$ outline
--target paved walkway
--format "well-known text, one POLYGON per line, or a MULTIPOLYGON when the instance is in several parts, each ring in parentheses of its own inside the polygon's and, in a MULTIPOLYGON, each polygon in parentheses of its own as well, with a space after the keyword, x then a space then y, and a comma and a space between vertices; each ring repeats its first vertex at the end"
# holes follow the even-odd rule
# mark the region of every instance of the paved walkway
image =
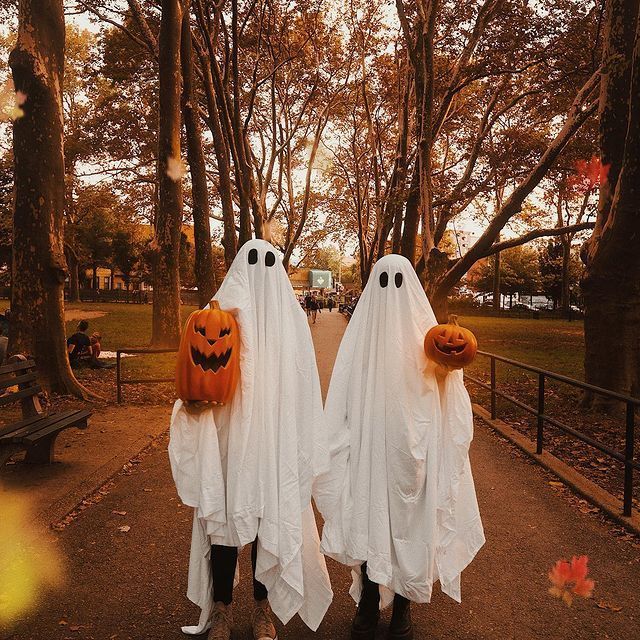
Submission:
MULTIPOLYGON (((472 463, 488 542, 463 576, 463 602, 460 606, 436 591, 432 604, 414 607, 417 640, 436 639, 554 640, 601 639, 637 640, 640 636, 640 548, 618 537, 595 516, 581 513, 558 489, 548 483, 554 479, 478 425, 472 448, 472 463), (579 600, 570 608, 548 595, 547 571, 557 558, 588 553, 592 577, 597 581, 594 600, 579 600)), ((103 500, 83 512, 79 518, 54 537, 66 559, 67 581, 64 588, 44 600, 40 609, 21 622, 10 637, 19 640, 59 640, 75 638, 102 640, 184 638, 178 626, 196 620, 197 610, 184 598, 192 513, 178 503, 170 475, 165 437, 125 475, 120 475, 103 500), (126 533, 118 530, 122 525, 131 527, 126 533)), ((354 606, 348 595, 349 571, 332 561, 328 562, 336 596, 327 616, 315 636, 296 619, 278 633, 281 640, 346 640, 354 606)), ((345 323, 341 316, 323 312, 312 329, 324 391, 345 323)), ((235 598, 236 640, 249 640, 250 581, 242 580, 235 598)), ((241 555, 241 572, 247 576, 249 560, 247 552, 241 555)), ((379 638, 383 638, 389 614, 385 612, 379 638)))

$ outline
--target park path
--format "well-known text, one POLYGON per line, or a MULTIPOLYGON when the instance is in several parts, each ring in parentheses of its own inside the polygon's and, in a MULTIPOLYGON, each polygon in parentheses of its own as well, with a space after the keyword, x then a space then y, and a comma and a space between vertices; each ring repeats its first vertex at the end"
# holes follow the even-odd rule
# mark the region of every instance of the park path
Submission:
MULTIPOLYGON (((566 640, 610 638, 620 640, 637 640, 640 636, 640 548, 617 534, 613 526, 575 508, 577 501, 568 499, 563 490, 549 484, 554 479, 478 424, 471 454, 479 501, 488 541, 463 576, 463 603, 459 605, 442 595, 436 586, 432 604, 413 607, 417 639, 566 640), (571 609, 548 594, 547 572, 556 559, 588 553, 591 573, 596 582, 595 599, 577 601, 571 609)), ((10 637, 15 640, 51 640, 92 639, 99 640, 184 638, 178 627, 196 620, 198 610, 185 599, 187 563, 192 513, 177 500, 168 466, 166 435, 124 475, 119 476, 102 501, 86 510, 64 530, 55 534, 58 548, 66 555, 67 577, 65 588, 45 599, 40 609, 21 622, 10 637), (125 524, 131 528, 125 533, 117 529, 125 524)), ((336 598, 316 635, 307 630, 297 618, 278 633, 281 640, 347 640, 354 605, 347 593, 350 581, 347 569, 328 561, 336 598)), ((325 391, 345 321, 339 314, 323 312, 312 329, 323 387, 325 391)), ((250 581, 242 580, 235 597, 236 640, 250 640, 250 581)), ((241 572, 247 576, 249 560, 246 552, 241 555, 241 572)), ((389 613, 385 611, 379 637, 383 639, 389 613)))

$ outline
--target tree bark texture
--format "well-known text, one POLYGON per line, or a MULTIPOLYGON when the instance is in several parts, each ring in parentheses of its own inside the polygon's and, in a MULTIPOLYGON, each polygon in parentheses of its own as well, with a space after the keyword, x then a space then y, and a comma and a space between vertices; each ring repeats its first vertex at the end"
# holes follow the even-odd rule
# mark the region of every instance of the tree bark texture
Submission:
POLYGON ((203 307, 213 298, 215 277, 213 262, 210 223, 210 216, 205 158, 203 150, 202 137, 198 111, 198 105, 194 89, 194 76, 193 53, 189 7, 190 0, 185 0, 181 39, 182 97, 182 112, 185 126, 187 150, 192 186, 192 213, 194 228, 195 256, 195 274, 198 291, 199 307, 203 307))
POLYGON ((62 0, 21 0, 19 4, 19 27, 17 41, 9 60, 16 89, 25 95, 24 116, 15 122, 13 132, 15 191, 10 338, 10 353, 25 353, 35 357, 43 383, 52 391, 85 397, 89 394, 76 380, 71 370, 66 352, 63 291, 66 272, 63 233, 63 218, 65 193, 64 172, 62 95, 64 62, 65 28, 62 0))
POLYGON ((496 311, 500 311, 501 306, 500 293, 501 284, 500 277, 501 262, 500 257, 500 252, 497 252, 494 256, 494 262, 493 266, 494 270, 493 277, 493 300, 492 298, 493 309, 496 311))
POLYGON ((79 263, 77 255, 74 249, 68 246, 66 251, 69 279, 69 289, 68 300, 71 302, 80 302, 79 281, 79 263))
MULTIPOLYGON (((601 134, 602 155, 620 168, 609 209, 601 206, 594 235, 589 242, 587 267, 583 283, 585 306, 585 379, 592 384, 633 396, 640 397, 640 253, 638 249, 640 241, 640 39, 639 2, 620 2, 610 0, 607 5, 605 52, 616 56, 619 64, 626 64, 625 51, 633 50, 627 85, 624 89, 618 84, 621 74, 608 72, 602 75, 603 88, 601 92, 607 103, 601 106, 601 134), (627 12, 632 3, 635 9, 635 33, 627 27, 627 12), (626 121, 624 144, 619 146, 619 127, 615 118, 626 121), (619 99, 621 94, 625 96, 627 101, 619 99)), ((585 398, 588 403, 610 407, 611 403, 597 396, 585 398)), ((605 189, 605 206, 609 196, 605 189)))
POLYGON ((181 159, 180 146, 181 114, 180 103, 181 85, 180 48, 182 21, 182 8, 179 0, 163 0, 159 40, 159 116, 158 173, 157 177, 159 198, 154 240, 152 342, 156 346, 177 346, 180 338, 180 285, 179 268, 180 236, 182 220, 182 196, 181 177, 175 173, 181 159))
POLYGON ((599 134, 600 160, 602 164, 608 166, 607 180, 601 180, 596 226, 593 234, 586 246, 588 255, 590 246, 595 245, 610 212, 616 186, 621 169, 622 157, 628 125, 630 76, 633 57, 634 39, 640 3, 636 0, 606 0, 603 51, 603 69, 600 86, 599 109, 599 134))

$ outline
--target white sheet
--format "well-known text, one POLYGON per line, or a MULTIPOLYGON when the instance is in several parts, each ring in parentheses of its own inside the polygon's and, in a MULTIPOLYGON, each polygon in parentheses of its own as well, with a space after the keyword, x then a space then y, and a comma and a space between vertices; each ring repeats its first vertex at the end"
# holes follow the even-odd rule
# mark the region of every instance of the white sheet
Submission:
POLYGON ((314 497, 325 519, 321 549, 325 554, 353 568, 352 595, 357 602, 360 594, 360 566, 366 561, 369 578, 383 587, 381 605, 390 603, 394 591, 415 602, 429 602, 433 584, 439 577, 443 591, 460 602, 460 574, 485 541, 467 453, 473 432, 471 407, 461 371, 450 373, 440 385, 423 351, 424 335, 437 321, 410 262, 401 256, 391 255, 378 261, 345 332, 334 367, 325 410, 331 445, 331 467, 315 482, 314 497))
POLYGON ((328 470, 328 441, 323 419, 321 394, 312 340, 305 313, 298 304, 276 249, 264 240, 251 240, 241 248, 216 296, 221 308, 235 312, 241 333, 241 379, 230 405, 208 409, 198 414, 190 413, 180 400, 176 402, 172 416, 169 451, 174 480, 182 501, 195 508, 189 575, 188 597, 201 608, 200 622, 195 626, 182 628, 185 633, 196 634, 207 630, 212 606, 210 544, 242 547, 258 538, 256 578, 267 587, 272 610, 284 624, 297 612, 311 629, 317 629, 331 601, 332 592, 311 505, 312 479, 328 470))

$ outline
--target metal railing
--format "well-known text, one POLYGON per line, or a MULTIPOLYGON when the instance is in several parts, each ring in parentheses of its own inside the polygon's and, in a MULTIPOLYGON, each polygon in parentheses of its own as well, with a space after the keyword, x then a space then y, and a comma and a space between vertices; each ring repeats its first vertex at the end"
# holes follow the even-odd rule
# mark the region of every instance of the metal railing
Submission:
POLYGON ((632 506, 634 475, 634 470, 640 470, 640 463, 634 461, 635 420, 635 409, 640 406, 640 399, 618 393, 546 370, 487 352, 478 351, 478 355, 490 358, 490 384, 465 373, 465 378, 491 392, 490 413, 493 420, 497 419, 497 397, 502 398, 536 417, 537 421, 536 440, 536 454, 542 454, 544 443, 544 426, 548 424, 574 437, 623 464, 624 470, 623 515, 629 517, 632 513, 632 506), (545 414, 545 383, 547 379, 553 380, 618 401, 625 404, 625 441, 624 454, 569 426, 545 414), (496 361, 536 374, 538 378, 537 391, 537 407, 532 407, 497 388, 496 361))
POLYGON ((122 386, 128 384, 148 384, 174 382, 175 377, 157 378, 123 378, 121 366, 121 354, 150 354, 177 353, 178 349, 172 348, 161 349, 147 348, 140 348, 138 349, 120 349, 116 351, 116 377, 117 399, 118 404, 122 404, 122 386))

